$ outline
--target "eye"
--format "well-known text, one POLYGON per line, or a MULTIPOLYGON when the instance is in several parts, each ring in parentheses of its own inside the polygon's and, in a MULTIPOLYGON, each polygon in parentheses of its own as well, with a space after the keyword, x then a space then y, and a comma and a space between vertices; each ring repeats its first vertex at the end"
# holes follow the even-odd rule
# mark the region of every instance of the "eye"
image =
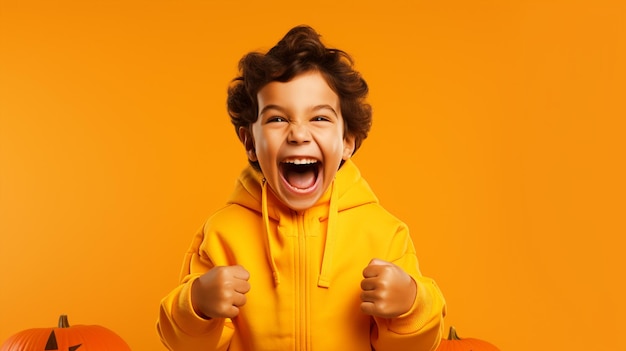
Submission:
POLYGON ((286 122, 287 120, 286 118, 279 116, 273 116, 269 118, 268 118, 266 122, 267 123, 282 122, 286 122))
POLYGON ((312 121, 317 122, 321 122, 330 121, 330 118, 329 118, 325 116, 316 116, 312 118, 312 121))

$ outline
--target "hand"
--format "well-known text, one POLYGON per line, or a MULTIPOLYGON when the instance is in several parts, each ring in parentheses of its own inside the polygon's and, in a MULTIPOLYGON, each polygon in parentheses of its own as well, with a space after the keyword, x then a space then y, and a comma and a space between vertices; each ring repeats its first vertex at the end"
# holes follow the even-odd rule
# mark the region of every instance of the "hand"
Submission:
POLYGON ((249 272, 239 265, 232 266, 217 266, 211 269, 195 281, 192 286, 191 297, 193 307, 195 312, 199 315, 206 318, 233 318, 239 314, 239 308, 245 304, 247 300, 245 294, 251 289, 248 280, 250 276, 249 272))
POLYGON ((361 309, 363 313, 376 317, 387 318, 395 318, 409 311, 415 300, 417 292, 417 286, 414 280, 403 270, 394 264, 378 259, 373 259, 363 271, 363 279, 361 283, 361 309))

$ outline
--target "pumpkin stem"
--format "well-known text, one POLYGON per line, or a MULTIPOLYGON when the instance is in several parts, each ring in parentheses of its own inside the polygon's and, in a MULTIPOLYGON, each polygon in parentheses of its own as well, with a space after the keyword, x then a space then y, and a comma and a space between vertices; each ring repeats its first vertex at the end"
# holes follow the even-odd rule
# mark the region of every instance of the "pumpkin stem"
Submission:
POLYGON ((461 339, 457 334, 456 330, 454 326, 451 326, 450 329, 449 333, 448 340, 461 340, 461 339))
POLYGON ((68 328, 70 327, 67 315, 60 315, 58 322, 58 328, 68 328))

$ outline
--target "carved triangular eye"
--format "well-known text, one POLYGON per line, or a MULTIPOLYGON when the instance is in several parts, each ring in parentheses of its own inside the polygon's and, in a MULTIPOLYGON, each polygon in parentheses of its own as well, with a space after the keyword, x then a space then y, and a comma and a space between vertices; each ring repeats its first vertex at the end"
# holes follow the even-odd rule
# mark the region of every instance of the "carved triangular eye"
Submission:
POLYGON ((45 348, 45 350, 58 350, 58 347, 56 337, 53 329, 47 341, 45 348))
MULTIPOLYGON (((58 348, 58 344, 56 338, 56 336, 53 329, 48 339, 44 350, 47 351, 59 350, 58 348)), ((76 351, 83 344, 77 344, 79 345, 70 346, 68 350, 69 351, 76 351)))

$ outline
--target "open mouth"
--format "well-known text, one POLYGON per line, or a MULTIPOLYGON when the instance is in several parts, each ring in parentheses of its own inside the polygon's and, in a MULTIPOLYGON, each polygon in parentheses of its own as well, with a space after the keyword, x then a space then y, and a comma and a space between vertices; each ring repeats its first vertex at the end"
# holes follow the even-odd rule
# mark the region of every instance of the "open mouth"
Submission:
POLYGON ((296 190, 305 190, 311 188, 316 184, 321 163, 314 159, 304 158, 298 158, 296 159, 288 159, 282 162, 280 168, 282 177, 290 186, 296 190))

